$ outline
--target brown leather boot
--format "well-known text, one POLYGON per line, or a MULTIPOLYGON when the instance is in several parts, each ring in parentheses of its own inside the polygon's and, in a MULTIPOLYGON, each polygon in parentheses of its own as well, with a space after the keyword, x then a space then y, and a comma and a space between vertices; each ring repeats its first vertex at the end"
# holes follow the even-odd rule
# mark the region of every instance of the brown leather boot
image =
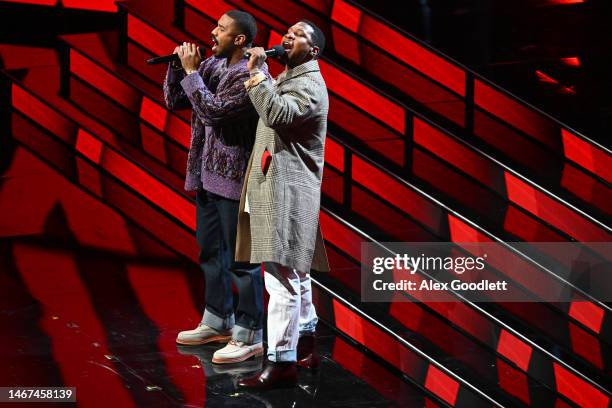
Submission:
POLYGON ((320 367, 320 358, 316 350, 316 336, 313 334, 307 334, 301 336, 298 341, 297 352, 297 365, 300 367, 309 369, 316 370, 320 367))
POLYGON ((265 368, 256 374, 256 375, 239 380, 237 384, 238 388, 265 389, 291 387, 295 386, 297 382, 297 377, 296 362, 273 362, 267 361, 265 368))

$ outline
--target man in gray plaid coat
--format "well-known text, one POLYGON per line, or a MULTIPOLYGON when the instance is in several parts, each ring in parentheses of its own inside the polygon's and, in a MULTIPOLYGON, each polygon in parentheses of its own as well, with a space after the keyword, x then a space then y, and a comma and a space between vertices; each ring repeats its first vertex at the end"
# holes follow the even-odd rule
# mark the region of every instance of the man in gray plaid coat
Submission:
POLYGON ((264 264, 266 288, 269 294, 267 333, 268 339, 267 366, 254 377, 240 380, 239 387, 264 388, 296 384, 296 365, 312 367, 317 365, 317 358, 313 351, 317 317, 312 301, 310 270, 327 271, 329 268, 319 224, 321 185, 324 162, 324 146, 327 126, 328 98, 326 87, 320 72, 317 59, 324 47, 324 34, 310 21, 300 21, 288 29, 282 43, 285 53, 282 57, 287 69, 273 81, 259 71, 266 58, 263 48, 252 48, 248 66, 251 78, 245 83, 250 98, 260 117, 254 146, 241 196, 236 253, 237 260, 264 264), (306 345, 298 348, 298 340, 306 345))

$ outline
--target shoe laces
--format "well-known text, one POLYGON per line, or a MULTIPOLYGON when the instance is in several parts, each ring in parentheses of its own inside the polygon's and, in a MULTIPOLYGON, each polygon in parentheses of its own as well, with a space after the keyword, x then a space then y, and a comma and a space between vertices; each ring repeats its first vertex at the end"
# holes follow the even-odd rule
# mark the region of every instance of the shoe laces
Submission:
POLYGON ((228 345, 234 345, 232 346, 242 347, 244 344, 244 342, 237 341, 233 339, 231 339, 230 341, 229 339, 228 345))

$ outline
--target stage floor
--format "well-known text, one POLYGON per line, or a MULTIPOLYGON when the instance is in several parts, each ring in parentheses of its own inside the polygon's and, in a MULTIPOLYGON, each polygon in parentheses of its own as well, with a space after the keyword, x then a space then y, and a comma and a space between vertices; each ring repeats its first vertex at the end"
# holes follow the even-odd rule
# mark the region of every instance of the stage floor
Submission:
POLYGON ((238 365, 224 366, 211 364, 212 355, 217 346, 178 346, 174 341, 177 331, 197 325, 199 297, 190 295, 203 292, 203 283, 197 267, 181 268, 180 263, 135 257, 115 252, 84 247, 68 239, 65 216, 58 210, 46 219, 48 235, 0 239, 0 286, 3 291, 0 302, 0 329, 3 334, 0 348, 1 384, 5 386, 76 386, 78 406, 138 406, 155 407, 186 406, 279 407, 326 406, 341 407, 424 406, 426 399, 423 392, 371 358, 320 322, 318 329, 323 365, 318 372, 301 371, 297 388, 261 392, 238 391, 235 387, 237 379, 261 367, 261 358, 238 365))

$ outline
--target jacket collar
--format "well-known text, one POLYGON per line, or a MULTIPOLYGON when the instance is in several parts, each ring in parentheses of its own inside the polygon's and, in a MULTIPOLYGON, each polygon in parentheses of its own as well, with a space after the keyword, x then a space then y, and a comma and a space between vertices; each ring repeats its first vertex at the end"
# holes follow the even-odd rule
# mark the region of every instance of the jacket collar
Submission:
POLYGON ((319 65, 317 60, 312 60, 305 63, 299 65, 293 68, 288 69, 279 75, 276 81, 277 85, 285 81, 306 73, 315 71, 319 71, 319 65))

